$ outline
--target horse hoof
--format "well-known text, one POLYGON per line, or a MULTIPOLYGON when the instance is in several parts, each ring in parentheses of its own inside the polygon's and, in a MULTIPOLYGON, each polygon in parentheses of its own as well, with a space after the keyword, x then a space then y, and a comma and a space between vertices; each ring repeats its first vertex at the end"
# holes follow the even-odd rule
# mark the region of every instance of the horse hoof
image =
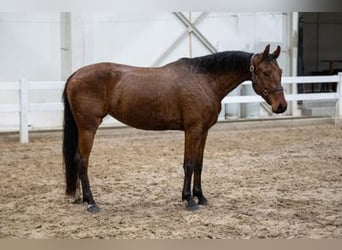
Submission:
POLYGON ((189 203, 188 203, 187 207, 186 207, 188 211, 194 211, 198 209, 200 207, 193 201, 189 203))
POLYGON ((198 200, 198 205, 206 206, 209 205, 209 204, 206 198, 203 198, 198 200))
POLYGON ((98 213, 100 212, 100 208, 95 204, 88 204, 87 209, 88 212, 93 213, 93 214, 98 213))
POLYGON ((188 204, 187 209, 189 211, 196 211, 199 207, 196 203, 195 205, 194 205, 189 206, 188 204))

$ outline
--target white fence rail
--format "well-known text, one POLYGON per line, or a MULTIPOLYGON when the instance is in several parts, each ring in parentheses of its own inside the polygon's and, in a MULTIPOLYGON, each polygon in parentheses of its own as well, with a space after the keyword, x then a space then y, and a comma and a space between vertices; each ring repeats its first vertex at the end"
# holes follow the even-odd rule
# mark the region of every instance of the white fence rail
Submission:
MULTIPOLYGON (((30 103, 29 92, 31 90, 51 90, 55 89, 60 90, 64 89, 65 82, 59 81, 50 81, 42 82, 28 81, 23 79, 17 82, 0 83, 0 93, 3 91, 17 91, 19 96, 19 103, 11 104, 0 104, 0 113, 17 112, 19 113, 19 127, 20 143, 27 143, 29 140, 29 112, 46 111, 63 111, 63 106, 62 102, 38 103, 30 103)), ((337 82, 337 91, 330 93, 319 93, 297 94, 286 94, 287 101, 310 100, 332 100, 336 101, 336 111, 335 118, 337 122, 342 117, 342 72, 337 75, 325 76, 286 77, 282 77, 282 85, 290 84, 313 83, 328 83, 337 82)), ((223 99, 222 103, 246 103, 265 102, 260 96, 254 95, 250 95, 248 96, 228 96, 223 99)), ((249 85, 252 83, 247 81, 243 85, 249 85)))

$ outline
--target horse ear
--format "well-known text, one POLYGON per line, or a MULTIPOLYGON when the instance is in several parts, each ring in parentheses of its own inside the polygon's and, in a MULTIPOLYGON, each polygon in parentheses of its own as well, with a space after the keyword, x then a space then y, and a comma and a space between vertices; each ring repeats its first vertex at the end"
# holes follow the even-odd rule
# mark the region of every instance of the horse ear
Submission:
POLYGON ((266 59, 269 53, 270 49, 270 44, 268 44, 265 48, 265 50, 264 50, 262 58, 265 59, 266 59))
POLYGON ((272 53, 272 56, 276 59, 279 57, 281 49, 279 45, 278 45, 276 50, 272 53))

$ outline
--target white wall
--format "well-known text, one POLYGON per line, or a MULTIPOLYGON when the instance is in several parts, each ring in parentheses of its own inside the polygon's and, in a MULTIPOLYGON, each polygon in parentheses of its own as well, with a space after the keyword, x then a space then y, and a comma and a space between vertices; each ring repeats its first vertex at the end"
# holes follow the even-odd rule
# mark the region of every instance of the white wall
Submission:
POLYGON ((0 13, 0 33, 1 37, 0 42, 0 81, 8 81, 17 80, 23 77, 33 80, 56 80, 60 79, 60 34, 59 13, 0 13))
MULTIPOLYGON (((185 26, 171 13, 145 14, 91 13, 83 14, 84 46, 84 64, 94 63, 100 61, 111 61, 142 66, 150 66, 165 51, 184 30, 185 26)), ((287 50, 283 33, 287 27, 282 13, 210 13, 197 27, 203 34, 219 51, 230 50, 242 50, 258 52, 263 49, 267 43, 283 45, 285 54, 287 50)), ((189 46, 189 38, 187 37, 163 63, 166 63, 182 57, 190 55, 189 46)), ((200 56, 210 53, 199 41, 193 34, 192 36, 192 56, 200 56)), ((196 19, 201 13, 191 13, 192 20, 196 19)), ((189 13, 184 13, 185 16, 189 17, 189 13)), ((282 66, 287 68, 287 64, 282 66)))
MULTIPOLYGON (((144 66, 149 66, 153 64, 154 60, 160 55, 167 44, 171 44, 175 38, 183 29, 182 24, 178 22, 173 15, 169 13, 153 14, 100 14, 94 13, 89 15, 84 24, 84 40, 85 50, 84 60, 86 64, 102 61, 112 61, 120 63, 144 66)), ((187 46, 182 46, 174 53, 174 57, 181 57, 188 54, 188 50, 187 46)))
MULTIPOLYGON (((62 76, 62 69, 71 66, 70 72, 83 65, 104 61, 110 61, 140 66, 151 66, 186 28, 172 13, 71 13, 72 28, 70 36, 60 33, 65 31, 62 26, 60 13, 0 13, 0 32, 2 39, 0 39, 0 81, 14 81, 24 78, 31 80, 65 80, 67 76, 62 76), (72 57, 73 63, 67 62, 65 51, 73 51, 72 57), (70 44, 62 39, 71 39, 70 44)), ((276 45, 281 45, 283 50, 279 61, 285 76, 289 71, 288 37, 287 15, 280 13, 209 13, 207 17, 196 27, 207 38, 214 47, 220 51, 229 50, 243 50, 253 52, 261 52, 268 43, 272 43, 272 49, 276 49, 276 45)), ((189 37, 185 38, 161 64, 165 64, 185 56, 200 56, 210 53, 196 37, 191 35, 191 49, 189 37)), ((46 127, 60 127, 62 123, 62 113, 41 113, 31 114, 30 121, 33 128, 46 127)), ((42 102, 46 100, 60 100, 61 96, 60 91, 44 91, 31 96, 31 102, 42 102)), ((0 127, 6 127, 18 124, 18 114, 1 114, 0 127)), ((9 103, 17 101, 16 93, 0 93, 0 103, 9 103)), ((191 13, 191 19, 195 20, 201 13, 191 13)), ((182 13, 189 18, 190 13, 182 13)))
MULTIPOLYGON (((171 13, 105 13, 72 13, 79 18, 79 32, 82 39, 73 49, 81 49, 78 59, 81 65, 104 61, 109 61, 144 66, 150 66, 174 41, 184 30, 185 26, 171 13)), ((0 43, 0 81, 6 81, 17 80, 24 77, 33 80, 61 80, 61 29, 59 13, 0 13, 0 32, 1 36, 0 43)), ((286 61, 287 46, 286 42, 287 26, 283 13, 210 13, 197 27, 219 51, 228 50, 244 50, 252 52, 260 52, 266 44, 283 45, 284 55, 280 60, 283 68, 287 68, 286 61)), ((185 56, 190 56, 189 41, 188 36, 163 63, 169 62, 185 56)), ((210 53, 198 40, 195 36, 192 36, 192 56, 198 56, 210 53)), ((201 13, 191 13, 192 20, 196 19, 201 13)), ((188 17, 189 13, 183 13, 188 17)))

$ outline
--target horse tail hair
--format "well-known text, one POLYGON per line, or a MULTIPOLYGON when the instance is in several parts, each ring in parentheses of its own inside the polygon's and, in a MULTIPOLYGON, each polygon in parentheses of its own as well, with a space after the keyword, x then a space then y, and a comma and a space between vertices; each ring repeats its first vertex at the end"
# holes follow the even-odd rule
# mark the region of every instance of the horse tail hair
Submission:
POLYGON ((74 196, 76 193, 78 177, 78 164, 76 160, 76 155, 78 148, 78 131, 76 122, 72 113, 69 101, 67 95, 67 85, 72 76, 70 76, 66 82, 63 94, 64 110, 63 136, 63 156, 65 171, 66 191, 66 195, 74 196))

